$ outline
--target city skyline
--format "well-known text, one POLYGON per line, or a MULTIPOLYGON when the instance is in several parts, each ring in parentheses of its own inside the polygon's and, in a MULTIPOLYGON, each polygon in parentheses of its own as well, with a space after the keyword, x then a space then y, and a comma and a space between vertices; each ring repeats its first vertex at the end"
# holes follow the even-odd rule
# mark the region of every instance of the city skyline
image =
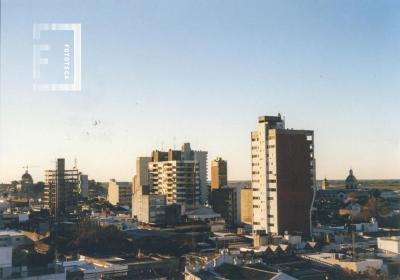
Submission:
POLYGON ((35 180, 44 180, 44 170, 53 168, 55 159, 64 158, 70 167, 78 159, 78 168, 91 178, 106 182, 112 177, 120 181, 130 181, 134 174, 136 157, 146 155, 150 150, 176 148, 188 141, 195 150, 207 150, 209 161, 219 156, 227 160, 229 180, 249 180, 251 176, 251 133, 259 116, 281 114, 287 118, 287 128, 310 129, 315 132, 315 154, 318 179, 344 179, 351 167, 358 179, 398 179, 400 162, 400 131, 398 127, 400 97, 399 62, 397 58, 399 51, 399 3, 389 1, 382 3, 371 1, 345 3, 306 1, 294 4, 290 2, 256 1, 251 4, 204 1, 195 5, 177 1, 167 3, 151 2, 121 1, 119 5, 112 5, 107 1, 16 1, 1 1, 1 37, 0 152, 0 183, 20 179, 26 164, 36 166, 29 170, 35 180), (76 22, 82 24, 82 91, 70 93, 32 92, 32 25, 43 22, 76 22), (95 8, 97 13, 88 13, 95 8))

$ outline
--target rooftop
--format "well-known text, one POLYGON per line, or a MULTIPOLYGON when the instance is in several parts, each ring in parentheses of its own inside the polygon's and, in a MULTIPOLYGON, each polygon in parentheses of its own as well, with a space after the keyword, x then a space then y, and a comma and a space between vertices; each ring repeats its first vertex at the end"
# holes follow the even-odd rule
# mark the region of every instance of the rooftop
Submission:
POLYGON ((0 230, 0 236, 8 235, 11 236, 22 236, 23 234, 18 231, 14 230, 0 230))
POLYGON ((389 237, 379 237, 380 240, 397 241, 399 242, 400 240, 400 236, 391 236, 389 237))

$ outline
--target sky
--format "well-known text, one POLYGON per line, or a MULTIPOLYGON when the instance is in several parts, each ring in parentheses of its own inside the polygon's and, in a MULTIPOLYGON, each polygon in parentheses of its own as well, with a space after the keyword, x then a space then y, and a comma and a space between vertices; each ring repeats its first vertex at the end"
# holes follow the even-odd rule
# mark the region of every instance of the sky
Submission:
POLYGON ((344 179, 351 167, 359 179, 400 179, 400 1, 330 1, 320 0, 284 1, 183 0, 179 1, 89 0, 1 0, 0 174, 0 183, 21 178, 25 164, 32 166, 29 170, 35 180, 44 180, 44 170, 53 168, 57 157, 65 157, 67 166, 72 167, 76 158, 79 169, 93 179, 104 181, 114 178, 121 181, 130 181, 134 173, 136 156, 149 156, 153 149, 179 148, 184 142, 190 142, 194 149, 208 151, 209 160, 220 156, 228 161, 229 180, 247 180, 251 176, 250 132, 256 129, 258 116, 283 114, 288 128, 314 130, 317 178, 344 179), (82 90, 78 92, 33 92, 33 25, 38 23, 81 23, 82 90))

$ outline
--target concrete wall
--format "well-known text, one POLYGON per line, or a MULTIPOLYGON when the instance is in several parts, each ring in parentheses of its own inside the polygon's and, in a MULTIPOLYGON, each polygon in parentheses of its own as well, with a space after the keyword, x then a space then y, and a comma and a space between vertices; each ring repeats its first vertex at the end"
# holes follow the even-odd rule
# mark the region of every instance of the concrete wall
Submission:
POLYGON ((378 249, 384 252, 389 252, 393 253, 400 254, 400 237, 381 237, 377 239, 377 241, 378 249))

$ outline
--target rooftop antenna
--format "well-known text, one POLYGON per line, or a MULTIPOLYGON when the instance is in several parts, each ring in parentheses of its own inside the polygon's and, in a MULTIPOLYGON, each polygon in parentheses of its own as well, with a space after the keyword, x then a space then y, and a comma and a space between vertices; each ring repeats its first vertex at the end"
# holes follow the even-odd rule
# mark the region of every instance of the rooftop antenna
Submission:
POLYGON ((27 163, 26 166, 21 167, 26 170, 26 173, 28 173, 28 169, 29 167, 27 163))
POLYGON ((74 165, 73 169, 77 169, 77 158, 74 158, 74 165))
POLYGON ((176 150, 176 138, 174 135, 173 140, 173 149, 176 150))
POLYGON ((39 166, 34 166, 26 164, 26 165, 21 168, 25 169, 26 173, 28 173, 29 168, 34 168, 39 166))

